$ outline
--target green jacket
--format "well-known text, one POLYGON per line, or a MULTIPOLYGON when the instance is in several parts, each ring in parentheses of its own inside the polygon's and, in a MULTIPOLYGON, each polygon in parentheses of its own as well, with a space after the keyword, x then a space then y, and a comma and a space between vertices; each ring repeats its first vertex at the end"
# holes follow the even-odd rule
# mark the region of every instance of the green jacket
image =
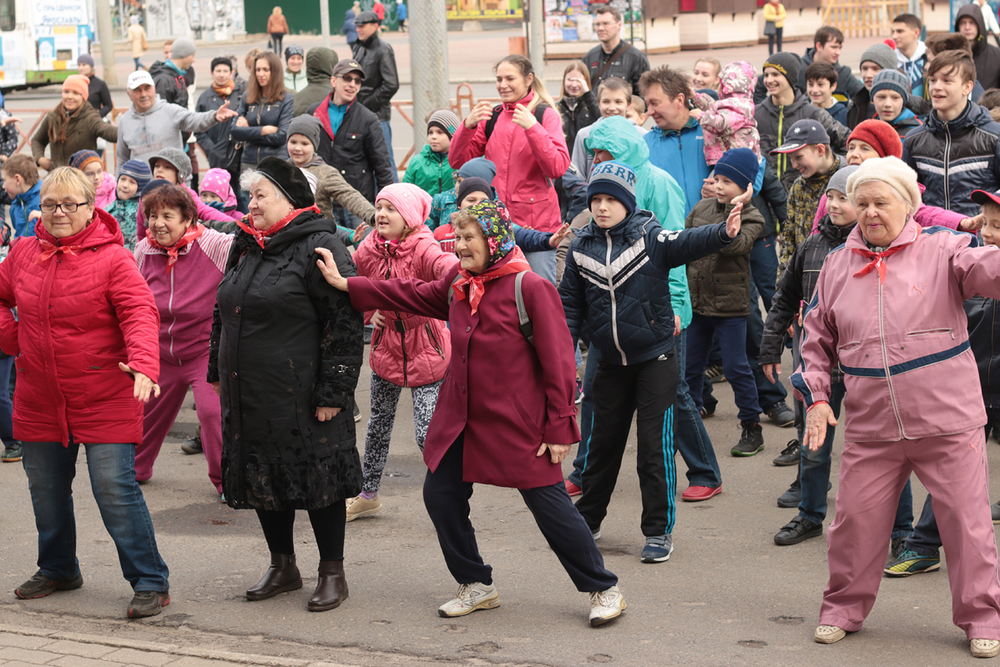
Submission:
POLYGON ((432 196, 450 189, 454 186, 452 175, 453 170, 448 160, 448 153, 434 153, 429 145, 425 145, 419 154, 411 159, 403 179, 403 183, 412 183, 424 190, 432 196))
MULTIPOLYGON (((613 116, 600 120, 591 127, 591 133, 584 143, 588 151, 607 150, 617 160, 631 167, 636 175, 636 194, 637 208, 652 211, 664 229, 675 231, 684 230, 686 203, 685 195, 676 180, 665 171, 650 163, 648 145, 631 122, 620 116, 613 116)), ((685 266, 679 266, 669 271, 670 281, 671 304, 675 314, 681 316, 681 328, 686 328, 692 320, 692 307, 685 266)))

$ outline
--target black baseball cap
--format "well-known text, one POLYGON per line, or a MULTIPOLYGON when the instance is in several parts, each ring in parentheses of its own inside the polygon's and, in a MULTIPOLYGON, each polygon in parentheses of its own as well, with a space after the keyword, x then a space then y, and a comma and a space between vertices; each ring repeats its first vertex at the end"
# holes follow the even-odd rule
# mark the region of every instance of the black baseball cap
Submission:
POLYGON ((803 119, 794 123, 785 134, 785 143, 772 150, 769 154, 785 154, 794 152, 808 145, 824 144, 829 146, 831 139, 825 128, 818 121, 810 119, 803 119))

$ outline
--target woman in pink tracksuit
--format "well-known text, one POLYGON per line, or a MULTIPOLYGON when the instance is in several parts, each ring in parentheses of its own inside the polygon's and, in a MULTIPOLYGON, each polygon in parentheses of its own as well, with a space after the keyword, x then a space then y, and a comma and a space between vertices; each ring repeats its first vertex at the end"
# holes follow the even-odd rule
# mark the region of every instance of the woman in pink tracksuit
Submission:
POLYGON ((948 561, 955 624, 966 632, 974 657, 992 657, 1000 653, 1000 587, 989 497, 983 425, 986 420, 975 357, 970 349, 962 300, 977 295, 1000 299, 1000 247, 978 247, 974 236, 937 227, 924 229, 912 218, 921 201, 915 173, 896 157, 866 160, 847 182, 848 196, 856 205, 859 223, 845 244, 827 257, 805 316, 800 368, 790 380, 808 410, 804 445, 816 450, 823 442, 827 425, 836 423, 828 403, 831 370, 838 362, 845 373, 847 415, 835 519, 828 533, 830 579, 824 594, 815 641, 830 644, 861 628, 874 603, 884 567, 885 549, 900 492, 912 470, 931 493, 948 561))
POLYGON ((143 207, 149 225, 146 235, 136 246, 135 257, 140 271, 152 291, 160 315, 159 350, 161 370, 160 380, 161 394, 147 403, 144 417, 142 445, 137 447, 135 465, 137 481, 151 479, 153 465, 167 434, 178 414, 189 387, 193 389, 204 452, 208 463, 208 475, 217 492, 221 495, 221 407, 219 397, 207 381, 209 342, 218 285, 222 278, 233 237, 205 227, 198 222, 196 205, 187 188, 175 185, 165 185, 144 196, 143 207))
MULTIPOLYGON (((363 482, 361 495, 347 500, 347 521, 378 513, 383 509, 378 493, 387 457, 398 400, 404 387, 411 388, 417 445, 422 451, 430 420, 436 406, 439 389, 450 359, 451 342, 444 321, 397 311, 387 312, 371 311, 366 313, 366 321, 377 327, 371 343, 371 415, 368 425, 363 466, 363 482)), ((443 252, 424 222, 429 215, 432 199, 425 191, 412 184, 392 184, 381 190, 376 198, 375 230, 365 238, 353 256, 359 275, 375 280, 401 279, 438 280, 458 263, 457 256, 443 252)))

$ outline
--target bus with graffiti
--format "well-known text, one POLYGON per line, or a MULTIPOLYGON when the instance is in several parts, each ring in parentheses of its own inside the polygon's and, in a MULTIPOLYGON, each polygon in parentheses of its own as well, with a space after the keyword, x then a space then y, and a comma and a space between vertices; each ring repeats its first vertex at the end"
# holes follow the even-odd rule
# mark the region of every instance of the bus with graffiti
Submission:
POLYGON ((94 34, 94 19, 89 0, 0 0, 0 88, 5 91, 29 88, 61 82, 77 70, 77 58, 82 53, 89 53, 94 34))

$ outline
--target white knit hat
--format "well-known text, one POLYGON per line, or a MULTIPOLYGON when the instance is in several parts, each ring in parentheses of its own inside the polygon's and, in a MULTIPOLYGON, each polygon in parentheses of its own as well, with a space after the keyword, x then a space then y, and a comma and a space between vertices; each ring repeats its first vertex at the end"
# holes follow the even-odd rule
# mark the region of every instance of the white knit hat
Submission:
POLYGON ((889 185, 909 204, 911 213, 915 212, 921 205, 921 196, 917 181, 917 173, 898 158, 892 157, 867 159, 847 181, 847 197, 855 203, 855 191, 862 183, 870 181, 880 181, 889 185))

